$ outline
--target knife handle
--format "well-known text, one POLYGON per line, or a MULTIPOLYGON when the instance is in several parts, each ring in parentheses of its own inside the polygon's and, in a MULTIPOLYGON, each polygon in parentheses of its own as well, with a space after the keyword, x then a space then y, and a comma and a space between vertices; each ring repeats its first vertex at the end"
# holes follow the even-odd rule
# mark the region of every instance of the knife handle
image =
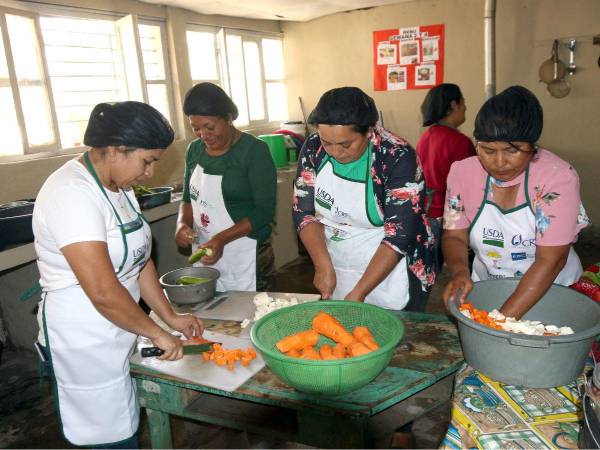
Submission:
POLYGON ((141 357, 149 357, 160 356, 164 354, 163 350, 157 347, 145 347, 141 349, 141 357))

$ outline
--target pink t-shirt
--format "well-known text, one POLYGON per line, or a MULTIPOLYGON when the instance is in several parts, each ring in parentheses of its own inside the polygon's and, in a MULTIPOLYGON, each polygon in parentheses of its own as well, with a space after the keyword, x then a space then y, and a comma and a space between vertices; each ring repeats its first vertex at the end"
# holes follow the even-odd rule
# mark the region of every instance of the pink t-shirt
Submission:
MULTIPOLYGON (((529 165, 528 191, 530 206, 536 217, 536 245, 549 246, 567 245, 576 241, 579 231, 591 223, 580 200, 580 190, 579 177, 572 166, 551 152, 540 148, 529 165)), ((447 188, 444 212, 444 229, 464 229, 470 226, 482 204, 488 174, 481 164, 478 157, 474 156, 452 164, 447 181, 447 188)), ((525 203, 524 181, 525 171, 515 179, 500 185, 507 187, 519 185, 515 206, 525 203)), ((491 188, 487 199, 493 201, 491 188)))

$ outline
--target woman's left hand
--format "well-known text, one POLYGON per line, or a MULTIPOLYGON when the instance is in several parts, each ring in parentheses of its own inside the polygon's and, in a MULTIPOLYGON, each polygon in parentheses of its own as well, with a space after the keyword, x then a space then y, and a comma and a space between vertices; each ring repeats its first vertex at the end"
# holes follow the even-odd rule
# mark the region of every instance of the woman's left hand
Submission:
POLYGON ((191 314, 175 314, 167 321, 167 325, 173 329, 185 335, 186 338, 190 339, 194 337, 198 337, 202 336, 204 328, 203 324, 201 320, 195 316, 191 314))
POLYGON ((364 302, 365 300, 365 295, 359 292, 355 289, 354 289, 348 293, 345 297, 344 300, 358 302, 364 302))
POLYGON ((208 241, 202 244, 202 247, 209 248, 211 249, 212 253, 210 256, 206 255, 202 257, 200 261, 205 265, 210 265, 214 264, 222 257, 225 244, 226 243, 217 235, 208 241))

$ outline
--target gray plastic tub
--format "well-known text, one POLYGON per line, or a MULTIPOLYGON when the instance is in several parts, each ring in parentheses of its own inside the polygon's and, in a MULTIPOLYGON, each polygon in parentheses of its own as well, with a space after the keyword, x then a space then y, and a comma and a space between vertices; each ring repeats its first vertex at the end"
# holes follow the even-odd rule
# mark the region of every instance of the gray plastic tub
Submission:
POLYGON ((216 282, 220 275, 219 270, 209 267, 183 267, 185 268, 176 269, 165 274, 159 279, 159 281, 170 301, 175 304, 181 305, 205 302, 213 298, 216 290, 216 282), (181 276, 189 276, 203 278, 209 278, 210 281, 198 284, 188 285, 177 285, 176 282, 181 276))
MULTIPOLYGON (((553 285, 542 299, 525 315, 524 319, 535 320, 559 326, 570 326, 575 334, 562 336, 533 336, 496 330, 477 323, 462 314, 454 302, 449 302, 450 313, 457 319, 460 337, 466 362, 473 367, 492 379, 511 385, 519 385, 532 388, 545 388, 558 386, 570 383, 581 374, 588 353, 596 336, 600 333, 600 304, 573 290, 559 285, 553 285)), ((500 307, 516 288, 519 283, 518 279, 477 281, 467 300, 477 308, 489 311, 500 307)))

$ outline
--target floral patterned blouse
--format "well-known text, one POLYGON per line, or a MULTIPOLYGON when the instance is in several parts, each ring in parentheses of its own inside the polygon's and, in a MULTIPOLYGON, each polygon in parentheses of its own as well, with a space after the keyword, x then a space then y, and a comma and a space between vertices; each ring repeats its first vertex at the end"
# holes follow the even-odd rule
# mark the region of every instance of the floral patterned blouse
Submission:
MULTIPOLYGON (((429 291, 435 281, 435 273, 433 269, 433 248, 435 240, 424 209, 425 199, 425 189, 422 169, 415 152, 408 142, 385 129, 378 126, 373 129, 369 137, 372 147, 371 176, 373 183, 373 191, 377 207, 383 220, 384 238, 381 242, 399 254, 399 258, 406 257, 409 268, 421 282, 423 290, 429 291)), ((327 154, 322 146, 317 132, 307 139, 300 154, 294 187, 293 202, 293 218, 298 234, 308 224, 320 221, 315 214, 315 184, 317 169, 327 154)))
MULTIPOLYGON (((540 148, 529 165, 528 192, 530 207, 535 216, 536 230, 536 245, 549 246, 567 245, 576 241, 579 231, 590 224, 589 220, 580 199, 580 188, 579 177, 572 166, 551 152, 540 148)), ((447 182, 447 189, 444 216, 444 229, 464 229, 469 227, 477 214, 482 202, 488 175, 476 156, 454 163, 451 167, 447 182)), ((513 180, 503 183, 493 180, 490 176, 490 181, 504 187, 520 185, 515 204, 519 205, 525 202, 524 181, 525 171, 513 180)))

